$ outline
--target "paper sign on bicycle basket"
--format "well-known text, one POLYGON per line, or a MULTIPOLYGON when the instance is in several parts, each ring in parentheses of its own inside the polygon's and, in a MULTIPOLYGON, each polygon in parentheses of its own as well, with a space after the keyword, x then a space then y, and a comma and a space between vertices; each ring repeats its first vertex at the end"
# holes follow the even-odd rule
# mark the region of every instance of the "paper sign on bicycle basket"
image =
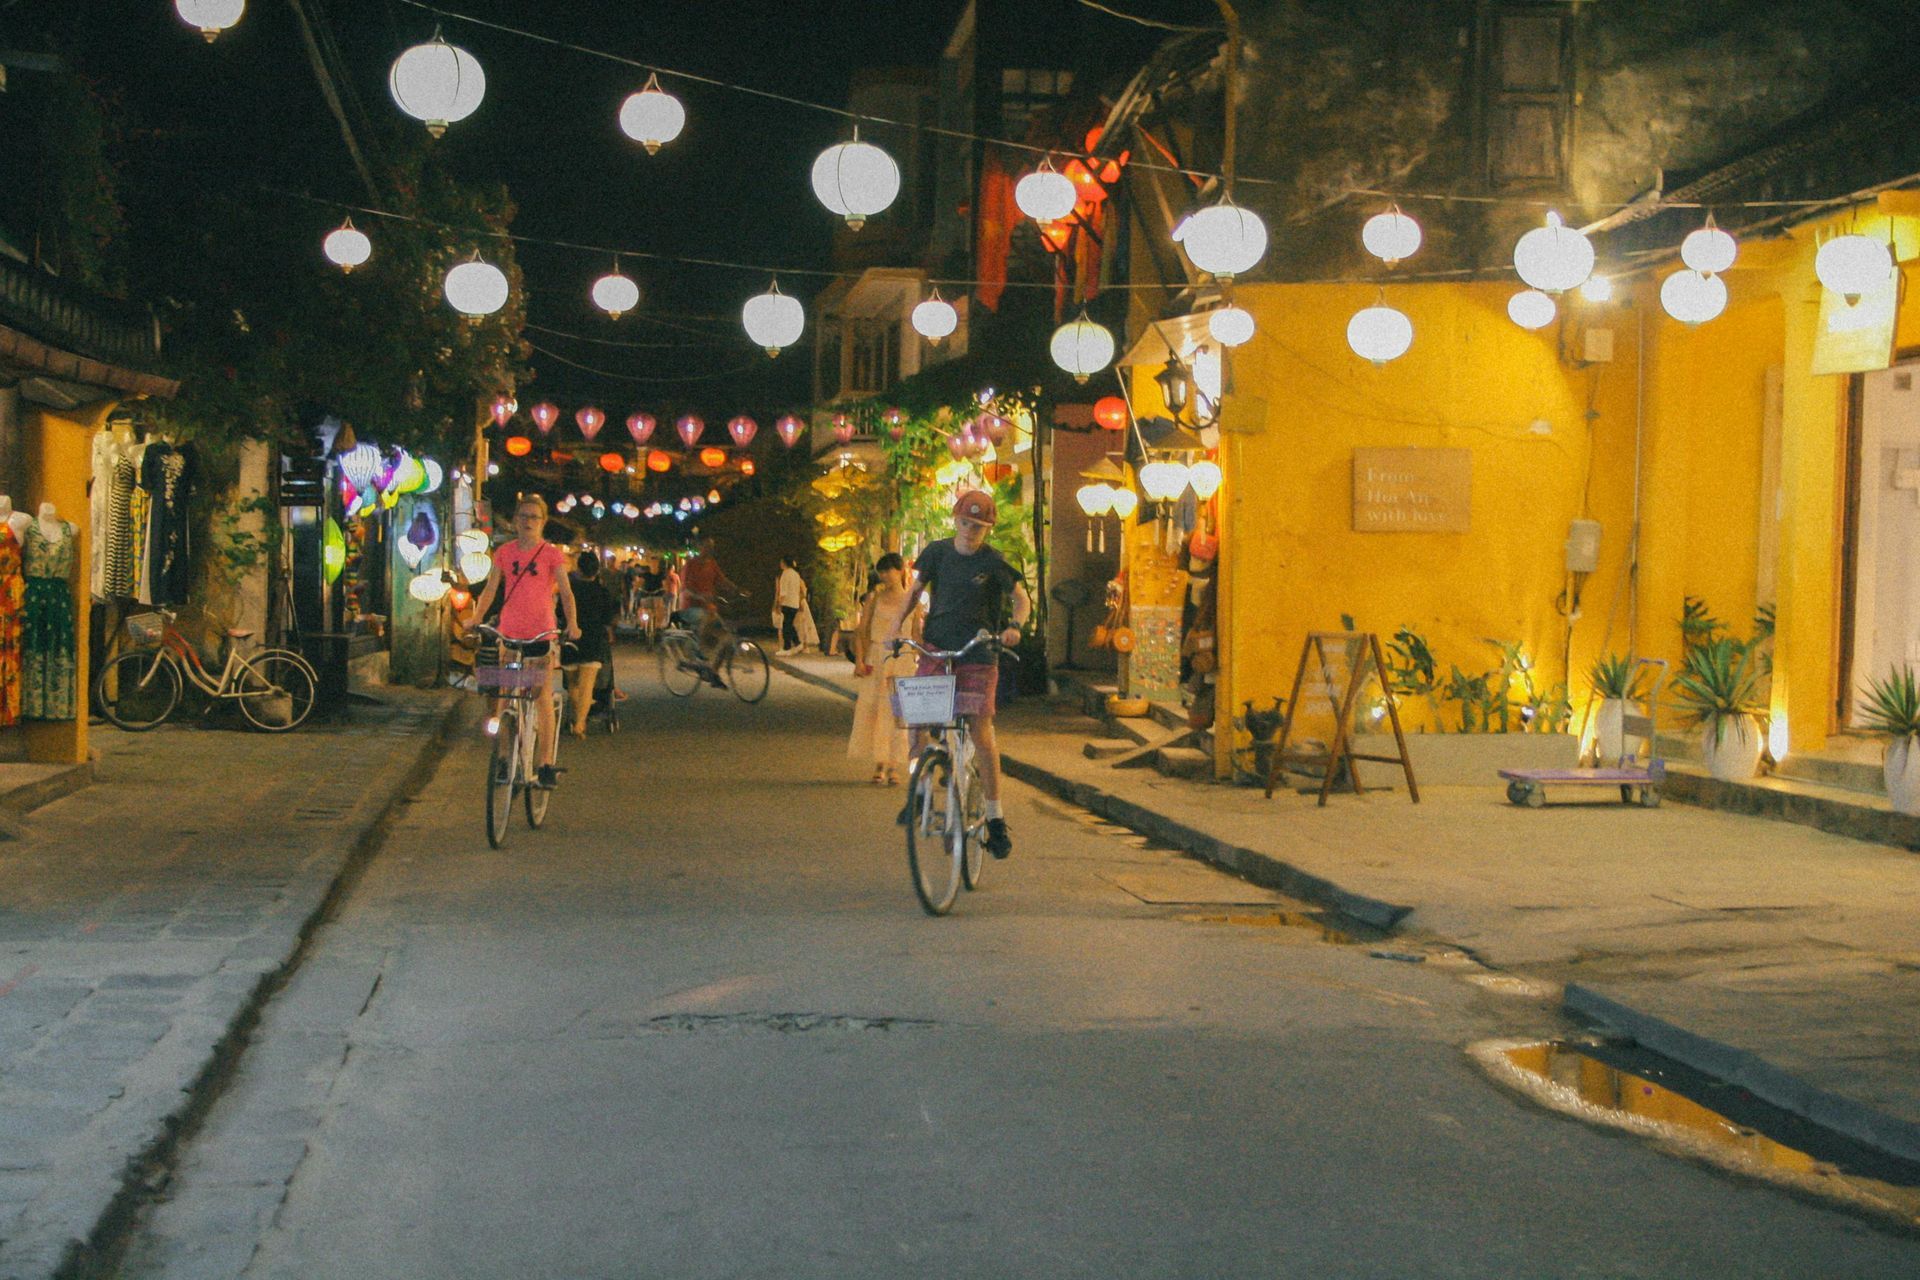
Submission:
POLYGON ((542 660, 525 665, 477 665, 475 669, 476 683, 480 689, 510 694, 533 692, 546 686, 550 679, 550 669, 542 660))
POLYGON ((956 676, 948 675, 902 676, 894 681, 894 710, 900 721, 907 726, 947 725, 953 721, 956 695, 956 676))

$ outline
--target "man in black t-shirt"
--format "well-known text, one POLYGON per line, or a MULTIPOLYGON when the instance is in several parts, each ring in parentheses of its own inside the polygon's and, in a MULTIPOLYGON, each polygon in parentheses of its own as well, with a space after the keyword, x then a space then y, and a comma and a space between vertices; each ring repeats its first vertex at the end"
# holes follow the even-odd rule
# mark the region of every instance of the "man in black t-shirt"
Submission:
MULTIPOLYGON (((888 648, 899 635, 900 626, 925 590, 931 594, 922 640, 929 647, 953 652, 967 645, 983 629, 995 633, 1003 645, 1016 646, 1033 605, 1022 578, 999 552, 985 543, 997 517, 992 495, 982 491, 963 492, 954 507, 955 537, 930 543, 916 561, 905 601, 883 633, 888 648)), ((1012 846, 999 799, 1000 763, 994 728, 998 667, 994 652, 982 648, 959 661, 955 667, 957 704, 979 708, 966 716, 975 745, 986 802, 987 830, 984 846, 995 858, 1007 858, 1012 846)), ((941 663, 923 657, 920 674, 937 674, 943 669, 941 663)), ((925 735, 916 733, 916 753, 925 735)))

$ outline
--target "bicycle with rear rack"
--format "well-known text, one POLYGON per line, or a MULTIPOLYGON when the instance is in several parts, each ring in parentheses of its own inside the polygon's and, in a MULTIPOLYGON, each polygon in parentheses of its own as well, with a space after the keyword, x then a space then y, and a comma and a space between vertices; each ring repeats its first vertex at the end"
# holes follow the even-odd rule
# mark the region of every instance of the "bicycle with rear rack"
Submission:
POLYGON ((94 702, 109 722, 130 732, 151 729, 168 719, 179 705, 186 686, 191 685, 218 703, 233 700, 250 726, 264 732, 288 732, 306 722, 315 707, 318 675, 302 654, 272 647, 243 657, 237 643, 252 637, 252 631, 227 629, 223 635, 221 666, 217 675, 209 670, 192 643, 174 627, 178 614, 172 610, 161 608, 127 618, 128 636, 135 648, 122 652, 103 667, 94 681, 94 702))
POLYGON ((764 698, 770 685, 770 663, 765 652, 756 642, 743 638, 716 613, 716 629, 712 637, 714 657, 710 660, 702 653, 700 627, 675 625, 660 632, 656 652, 660 680, 677 697, 690 697, 704 683, 729 690, 744 703, 755 704, 764 698))
MULTIPOLYGON (((478 624, 473 629, 485 642, 476 657, 475 680, 481 694, 495 698, 497 709, 485 725, 492 744, 487 771, 486 826, 490 846, 497 849, 505 843, 515 799, 523 799, 527 825, 536 830, 543 826, 553 791, 537 784, 537 713, 532 699, 543 694, 558 700, 560 696, 552 687, 552 667, 546 653, 528 658, 524 649, 544 641, 551 642, 562 634, 556 629, 528 639, 510 639, 488 624, 478 624)), ((561 706, 556 705, 556 748, 561 706)))
POLYGON ((895 642, 895 653, 904 646, 943 665, 943 672, 894 679, 894 711, 902 723, 932 737, 911 766, 905 813, 906 848, 914 892, 928 915, 943 916, 951 910, 962 887, 977 889, 985 867, 986 795, 967 717, 984 710, 983 695, 959 691, 953 667, 982 646, 997 658, 1004 646, 984 629, 971 642, 956 651, 934 650, 905 637, 895 642))

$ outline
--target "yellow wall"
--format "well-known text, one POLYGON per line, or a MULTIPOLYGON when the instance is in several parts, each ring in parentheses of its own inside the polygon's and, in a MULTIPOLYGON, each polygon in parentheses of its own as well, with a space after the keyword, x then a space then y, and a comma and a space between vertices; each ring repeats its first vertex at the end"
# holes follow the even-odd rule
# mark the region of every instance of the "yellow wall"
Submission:
POLYGON ((118 402, 106 402, 63 413, 38 408, 27 413, 25 439, 28 462, 28 492, 14 498, 20 509, 35 515, 41 502, 53 502, 62 518, 74 524, 76 535, 71 582, 76 623, 76 715, 72 721, 23 722, 29 760, 39 763, 78 763, 88 760, 87 720, 90 683, 88 570, 91 534, 87 488, 90 473, 92 439, 118 402))

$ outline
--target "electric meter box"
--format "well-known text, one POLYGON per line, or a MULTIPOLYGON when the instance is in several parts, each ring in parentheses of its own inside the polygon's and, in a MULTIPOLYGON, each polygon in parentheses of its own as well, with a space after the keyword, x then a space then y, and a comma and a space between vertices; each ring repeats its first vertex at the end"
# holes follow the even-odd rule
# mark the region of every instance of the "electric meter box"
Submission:
POLYGON ((1567 571, 1573 573, 1591 573, 1597 570, 1601 544, 1602 528, 1600 522, 1586 519, 1577 519, 1571 522, 1565 546, 1567 571))

